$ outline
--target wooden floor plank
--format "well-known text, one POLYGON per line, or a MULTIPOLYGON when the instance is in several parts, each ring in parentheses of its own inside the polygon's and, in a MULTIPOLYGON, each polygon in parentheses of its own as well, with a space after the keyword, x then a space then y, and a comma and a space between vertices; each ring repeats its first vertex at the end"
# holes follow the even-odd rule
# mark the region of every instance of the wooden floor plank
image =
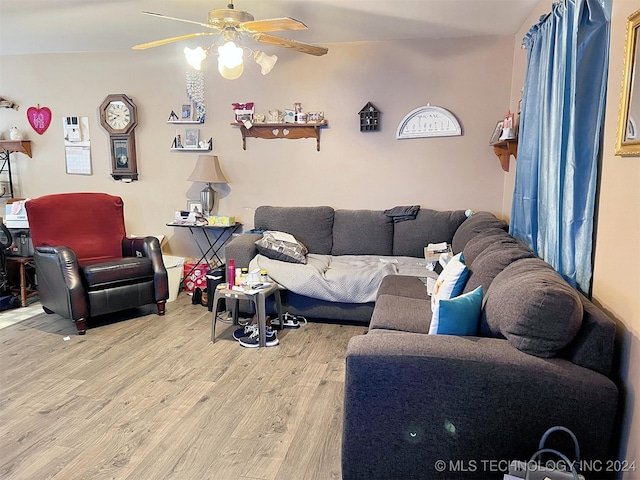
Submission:
POLYGON ((345 350, 350 337, 364 333, 366 327, 312 322, 299 328, 278 332, 279 346, 260 349, 243 348, 231 335, 236 327, 219 322, 216 343, 210 343, 211 314, 203 307, 191 304, 190 297, 182 294, 168 306, 166 315, 160 318, 150 306, 92 323, 85 336, 77 336, 73 323, 56 315, 41 314, 0 331, 0 479, 108 479, 127 480, 182 479, 250 480, 331 479, 340 477, 339 463, 345 350))

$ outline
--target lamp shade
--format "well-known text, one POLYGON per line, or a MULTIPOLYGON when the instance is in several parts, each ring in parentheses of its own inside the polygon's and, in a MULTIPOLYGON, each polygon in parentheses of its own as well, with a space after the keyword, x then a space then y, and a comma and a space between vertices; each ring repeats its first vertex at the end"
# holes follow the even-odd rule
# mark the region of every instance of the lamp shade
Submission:
POLYGON ((188 180, 196 182, 215 183, 229 183, 221 170, 217 156, 209 155, 199 155, 196 165, 188 180))
POLYGON ((183 50, 187 61, 191 66, 197 70, 200 70, 202 61, 207 57, 207 52, 200 46, 195 49, 191 49, 186 46, 183 50))
POLYGON ((272 69, 277 61, 278 57, 275 55, 270 56, 261 51, 254 52, 254 58, 257 63, 261 66, 261 71, 262 75, 268 74, 272 69))

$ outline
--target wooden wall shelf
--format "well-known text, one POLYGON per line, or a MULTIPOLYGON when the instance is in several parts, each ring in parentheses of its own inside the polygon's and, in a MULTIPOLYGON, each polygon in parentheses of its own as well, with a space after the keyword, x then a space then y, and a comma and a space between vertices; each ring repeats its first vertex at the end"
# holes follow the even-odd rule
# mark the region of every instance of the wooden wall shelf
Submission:
POLYGON ((505 172, 509 172, 510 156, 513 155, 515 160, 517 159, 518 139, 513 139, 511 140, 507 140, 501 141, 492 145, 494 150, 494 152, 499 159, 502 168, 505 172))
POLYGON ((246 138, 249 137, 267 139, 285 138, 289 139, 312 138, 316 138, 316 149, 320 152, 320 129, 327 126, 327 121, 320 123, 313 124, 309 123, 305 124, 281 123, 264 123, 258 124, 254 123, 250 129, 246 128, 243 124, 237 123, 231 123, 232 126, 239 127, 242 135, 243 145, 243 150, 246 150, 246 138))
POLYGON ((31 158, 32 157, 31 148, 31 141, 27 140, 0 140, 0 147, 1 149, 10 153, 14 153, 16 152, 23 153, 27 155, 31 158))

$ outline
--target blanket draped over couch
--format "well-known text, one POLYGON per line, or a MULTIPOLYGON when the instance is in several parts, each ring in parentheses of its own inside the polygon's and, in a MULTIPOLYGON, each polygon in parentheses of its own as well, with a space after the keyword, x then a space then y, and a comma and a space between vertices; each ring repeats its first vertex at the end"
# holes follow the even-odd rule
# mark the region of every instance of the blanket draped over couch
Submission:
POLYGON ((424 276, 428 274, 425 261, 411 257, 384 257, 372 255, 343 255, 339 256, 308 254, 306 264, 289 263, 275 260, 259 254, 250 263, 249 270, 264 269, 269 273, 269 277, 288 290, 297 294, 326 301, 350 303, 363 303, 374 302, 379 286, 386 275, 398 275, 424 276))
POLYGON ((244 234, 233 239, 225 248, 225 258, 234 260, 237 267, 266 266, 266 270, 280 283, 287 283, 287 290, 282 294, 283 308, 293 314, 317 318, 332 319, 368 323, 372 315, 375 296, 375 291, 386 274, 429 275, 424 258, 424 247, 430 243, 451 242, 457 229, 466 218, 464 210, 440 211, 424 208, 412 208, 415 218, 397 222, 383 211, 371 210, 335 210, 330 206, 307 207, 287 207, 259 206, 254 213, 254 229, 284 232, 291 234, 308 249, 309 273, 315 265, 317 275, 310 276, 311 282, 307 285, 295 279, 299 272, 290 275, 291 265, 268 262, 262 258, 256 259, 257 251, 255 243, 263 234, 244 234), (368 268, 361 264, 363 271, 369 268, 376 270, 366 286, 360 283, 367 277, 365 272, 357 281, 352 278, 354 272, 345 262, 353 256, 352 262, 359 256, 369 256, 372 261, 368 268), (335 287, 339 276, 353 288, 335 287), (397 259, 398 263, 383 264, 379 258, 387 258, 391 261, 397 259), (342 266, 347 270, 339 274, 337 266, 342 266), (327 269, 328 264, 334 264, 333 268, 327 269))

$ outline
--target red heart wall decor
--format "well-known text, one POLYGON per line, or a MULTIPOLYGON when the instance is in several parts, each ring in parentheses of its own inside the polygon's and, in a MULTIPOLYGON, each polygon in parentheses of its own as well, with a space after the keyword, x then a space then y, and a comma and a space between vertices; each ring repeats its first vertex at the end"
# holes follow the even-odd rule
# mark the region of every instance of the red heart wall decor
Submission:
POLYGON ((50 109, 46 107, 39 108, 41 107, 38 103, 37 107, 28 107, 27 114, 28 120, 33 129, 41 136, 48 128, 51 122, 52 115, 50 109))

